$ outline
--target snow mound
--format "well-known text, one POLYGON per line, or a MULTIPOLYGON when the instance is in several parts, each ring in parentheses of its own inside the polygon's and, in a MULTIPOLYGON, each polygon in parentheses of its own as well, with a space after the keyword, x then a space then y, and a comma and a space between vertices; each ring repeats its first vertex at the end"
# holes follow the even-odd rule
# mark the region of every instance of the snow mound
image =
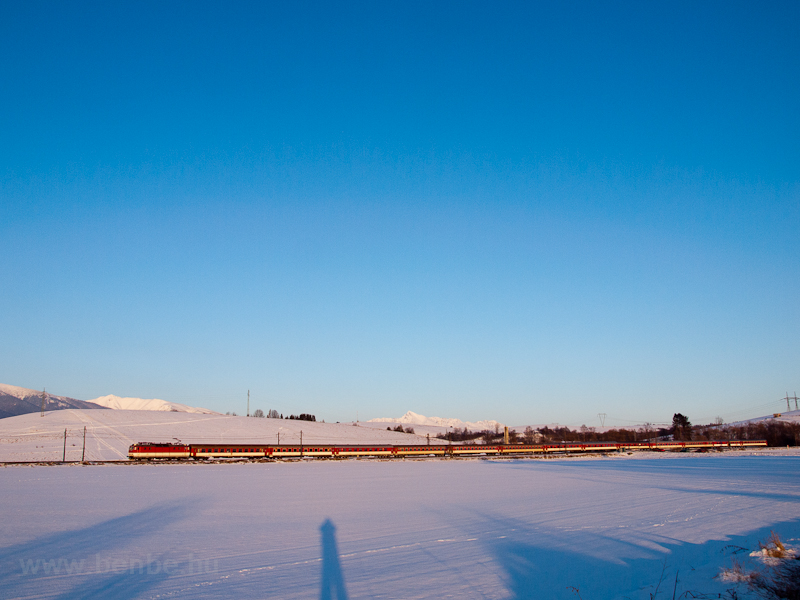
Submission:
POLYGON ((406 414, 399 418, 377 418, 367 421, 373 423, 395 423, 443 427, 465 428, 478 431, 487 429, 494 430, 496 426, 501 428, 505 425, 494 420, 483 420, 475 422, 465 422, 459 419, 455 418, 427 417, 409 410, 406 414))
POLYGON ((208 409, 193 407, 182 404, 172 402, 168 402, 160 399, 146 399, 126 397, 121 397, 113 395, 107 395, 91 400, 90 402, 110 409, 121 410, 141 410, 171 412, 181 412, 201 414, 221 414, 208 409))

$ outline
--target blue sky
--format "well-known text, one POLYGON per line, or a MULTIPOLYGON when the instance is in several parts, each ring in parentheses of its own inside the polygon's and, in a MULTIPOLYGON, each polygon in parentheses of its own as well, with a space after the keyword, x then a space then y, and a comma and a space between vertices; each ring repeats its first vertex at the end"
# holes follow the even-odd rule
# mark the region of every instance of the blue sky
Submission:
POLYGON ((158 398, 242 413, 249 388, 252 406, 337 420, 421 414, 522 423, 598 424, 598 412, 617 424, 667 421, 679 410, 695 422, 756 416, 779 409, 782 395, 800 390, 799 258, 800 204, 800 6, 796 2, 362 3, 6 3, 0 4, 0 282, 0 381, 85 399, 107 394, 158 398))

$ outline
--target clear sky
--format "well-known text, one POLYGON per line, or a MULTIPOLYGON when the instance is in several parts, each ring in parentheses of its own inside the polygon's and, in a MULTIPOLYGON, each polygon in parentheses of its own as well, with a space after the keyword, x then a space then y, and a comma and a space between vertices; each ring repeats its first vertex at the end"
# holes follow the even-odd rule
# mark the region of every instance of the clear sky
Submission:
POLYGON ((154 397, 243 414, 249 388, 252 407, 342 421, 416 413, 474 420, 599 425, 597 413, 607 413, 607 423, 664 422, 680 411, 697 423, 758 416, 781 408, 780 398, 800 388, 800 3, 796 2, 304 2, 1 2, 0 23, 0 382, 86 399, 104 395, 154 397))

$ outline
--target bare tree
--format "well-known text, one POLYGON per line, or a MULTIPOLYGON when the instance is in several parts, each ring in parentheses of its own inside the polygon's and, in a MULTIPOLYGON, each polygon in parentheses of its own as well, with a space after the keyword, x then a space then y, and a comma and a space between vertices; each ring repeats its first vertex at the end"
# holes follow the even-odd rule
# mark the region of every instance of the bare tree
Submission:
POLYGON ((535 443, 535 431, 529 426, 527 426, 524 431, 523 435, 523 439, 525 443, 531 445, 535 443))

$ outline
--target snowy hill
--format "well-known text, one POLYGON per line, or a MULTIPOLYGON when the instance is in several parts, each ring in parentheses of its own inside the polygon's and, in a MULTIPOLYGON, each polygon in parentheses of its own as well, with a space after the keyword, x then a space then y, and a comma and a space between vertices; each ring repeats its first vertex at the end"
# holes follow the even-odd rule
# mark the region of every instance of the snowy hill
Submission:
POLYGON ((193 407, 182 404, 172 402, 168 402, 160 399, 146 399, 126 397, 121 397, 113 395, 107 395, 91 400, 90 402, 106 408, 118 410, 142 410, 172 412, 183 412, 201 414, 220 414, 209 409, 193 407))
POLYGON ((406 425, 416 425, 446 428, 452 427, 461 429, 466 428, 474 431, 489 430, 494 430, 496 426, 502 428, 504 425, 494 420, 483 420, 475 422, 465 422, 456 418, 429 417, 409 411, 400 418, 377 418, 369 420, 368 423, 396 423, 406 425))
POLYGON ((745 425, 749 423, 754 423, 762 421, 773 420, 795 423, 800 423, 800 410, 794 410, 792 411, 785 411, 778 413, 774 413, 768 416, 760 417, 732 423, 730 424, 735 426, 745 425))
MULTIPOLYGON (((401 433, 350 424, 327 423, 282 419, 253 418, 212 414, 143 410, 62 410, 46 413, 42 418, 38 413, 18 416, 0 420, 0 462, 15 461, 60 461, 63 455, 65 428, 67 432, 66 459, 81 460, 84 426, 86 430, 86 460, 118 460, 127 458, 127 449, 132 443, 145 441, 160 442, 180 441, 186 443, 218 442, 223 443, 275 443, 279 436, 281 444, 298 444, 302 432, 304 444, 425 444, 428 440, 424 436, 401 433)), ((430 444, 447 443, 432 438, 430 444)))
MULTIPOLYGON (((0 383, 0 418, 6 418, 31 413, 40 412, 42 391, 34 390, 0 383)), ((104 407, 94 403, 61 396, 52 395, 48 393, 46 398, 45 411, 50 411, 68 409, 100 409, 104 407)))

